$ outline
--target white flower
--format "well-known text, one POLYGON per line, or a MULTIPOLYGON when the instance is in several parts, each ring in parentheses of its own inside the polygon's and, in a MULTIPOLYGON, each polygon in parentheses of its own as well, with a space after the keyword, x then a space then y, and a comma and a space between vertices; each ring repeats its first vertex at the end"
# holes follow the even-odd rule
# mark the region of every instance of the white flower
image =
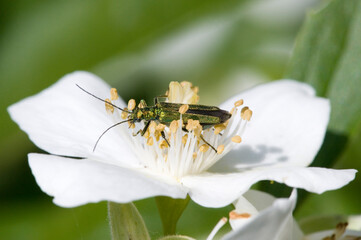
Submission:
MULTIPOLYGON (((295 187, 318 193, 342 187, 354 178, 356 170, 334 170, 322 168, 307 168, 317 153, 322 143, 329 117, 330 108, 328 100, 316 97, 313 89, 308 85, 290 80, 282 80, 259 86, 233 97, 221 105, 220 109, 231 110, 237 100, 243 99, 254 112, 251 122, 242 119, 235 111, 222 135, 216 135, 211 131, 204 131, 204 136, 209 143, 216 147, 224 145, 223 153, 219 154, 203 145, 199 147, 194 132, 189 133, 184 145, 182 139, 186 133, 181 130, 181 124, 166 129, 167 132, 174 131, 169 139, 171 147, 167 148, 162 145, 163 138, 158 139, 154 130, 150 129, 151 141, 139 135, 133 138, 132 133, 137 129, 130 129, 124 124, 112 129, 105 134, 93 152, 94 144, 105 129, 121 119, 121 112, 115 108, 113 114, 106 114, 103 103, 80 90, 76 84, 102 99, 109 97, 110 87, 99 78, 87 72, 75 72, 64 77, 51 87, 36 95, 23 100, 9 107, 10 116, 29 136, 36 145, 51 154, 29 154, 29 163, 38 184, 44 192, 54 197, 54 202, 60 206, 69 207, 106 200, 122 203, 159 195, 168 196, 175 198, 185 198, 187 194, 198 204, 208 207, 220 207, 230 204, 244 193, 256 182, 262 180, 273 180, 295 187), (238 144, 231 141, 234 135, 242 135, 242 143, 238 144)), ((126 107, 122 99, 112 99, 113 103, 120 107, 126 107)), ((143 124, 135 124, 139 129, 143 124)))
POLYGON ((251 190, 246 193, 235 202, 235 210, 231 212, 229 221, 233 230, 224 236, 223 240, 241 240, 256 239, 279 240, 302 240, 303 235, 297 224, 292 217, 292 213, 295 207, 297 198, 297 191, 294 189, 291 195, 288 199, 284 198, 276 199, 267 193, 251 190))
POLYGON ((360 224, 358 223, 350 227, 353 217, 348 218, 349 223, 343 222, 337 224, 336 228, 328 230, 316 232, 306 235, 301 230, 292 215, 294 209, 296 204, 297 194, 295 188, 288 199, 285 198, 277 199, 266 193, 253 190, 248 191, 235 202, 235 210, 229 214, 229 221, 232 228, 232 231, 224 236, 222 240, 241 240, 256 239, 279 240, 357 240, 361 238, 360 224))

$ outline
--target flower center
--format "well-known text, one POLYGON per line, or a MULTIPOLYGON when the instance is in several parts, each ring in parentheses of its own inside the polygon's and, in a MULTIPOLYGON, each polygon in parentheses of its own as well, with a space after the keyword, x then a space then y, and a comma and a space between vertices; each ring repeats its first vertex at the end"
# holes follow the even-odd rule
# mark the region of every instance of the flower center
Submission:
MULTIPOLYGON (((185 104, 179 106, 179 119, 175 119, 168 124, 162 124, 160 120, 147 120, 143 119, 145 111, 139 117, 139 123, 134 124, 133 121, 129 121, 129 128, 123 126, 121 131, 126 134, 128 139, 131 143, 133 149, 143 167, 148 168, 163 174, 167 174, 178 179, 187 175, 197 174, 205 171, 211 167, 234 147, 242 141, 241 137, 246 128, 247 122, 251 119, 252 111, 247 107, 239 108, 243 103, 243 100, 236 101, 233 108, 230 112, 231 116, 228 120, 220 124, 202 125, 202 121, 186 118, 189 105, 185 104)), ((140 114, 134 114, 137 108, 134 100, 130 100, 127 111, 132 110, 130 114, 122 113, 117 109, 112 109, 106 102, 106 108, 108 113, 113 116, 115 122, 119 122, 125 119, 130 119, 140 114)), ((155 106, 150 108, 156 112, 157 107, 155 106)), ((137 105, 139 109, 146 106, 137 105)), ((116 99, 114 96, 110 99, 116 99)), ((106 101, 111 102, 108 98, 106 101)))

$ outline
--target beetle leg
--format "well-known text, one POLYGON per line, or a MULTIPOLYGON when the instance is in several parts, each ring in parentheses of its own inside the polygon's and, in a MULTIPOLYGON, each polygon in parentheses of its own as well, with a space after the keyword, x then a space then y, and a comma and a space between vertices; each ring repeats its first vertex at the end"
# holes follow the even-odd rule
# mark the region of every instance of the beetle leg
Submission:
MULTIPOLYGON (((200 134, 200 137, 202 141, 210 147, 217 153, 217 150, 209 143, 205 140, 202 134, 200 134)), ((182 130, 188 133, 190 132, 184 127, 183 126, 182 130)))
POLYGON ((166 138, 165 133, 164 131, 161 131, 161 135, 163 138, 167 143, 170 148, 170 143, 169 142, 166 138))
POLYGON ((204 143, 205 143, 210 147, 217 153, 217 150, 209 143, 205 140, 202 134, 200 134, 200 137, 204 143))
POLYGON ((149 126, 151 121, 150 121, 146 122, 146 123, 144 128, 137 131, 138 132, 134 134, 133 132, 133 136, 137 136, 140 132, 142 137, 143 135, 144 137, 144 135, 147 130, 149 126))

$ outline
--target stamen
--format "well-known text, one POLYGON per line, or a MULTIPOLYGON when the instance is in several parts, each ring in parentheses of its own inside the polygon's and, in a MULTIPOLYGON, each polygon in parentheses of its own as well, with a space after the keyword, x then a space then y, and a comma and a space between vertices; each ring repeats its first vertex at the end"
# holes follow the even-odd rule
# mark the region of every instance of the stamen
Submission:
POLYGON ((244 120, 250 121, 248 120, 250 120, 252 116, 252 111, 248 108, 250 107, 243 107, 241 111, 241 118, 244 120))
POLYGON ((197 155, 196 151, 195 153, 194 151, 192 155, 193 159, 196 159, 197 155))
POLYGON ((213 240, 214 237, 217 233, 227 222, 228 221, 227 218, 223 217, 216 225, 213 229, 209 235, 206 240, 213 240))
POLYGON ((142 117, 143 113, 142 111, 138 111, 137 114, 137 118, 140 119, 142 117))
POLYGON ((138 103, 138 108, 143 108, 147 105, 146 104, 144 100, 141 100, 139 104, 138 103))
POLYGON ((190 89, 192 87, 192 83, 188 81, 183 81, 180 83, 183 88, 189 87, 190 89))
POLYGON ((135 100, 134 99, 130 99, 128 102, 128 109, 131 111, 135 108, 136 104, 135 100))
POLYGON ((243 218, 250 218, 251 216, 251 214, 247 213, 238 213, 234 210, 230 212, 229 215, 229 219, 233 220, 243 218))
POLYGON ((112 101, 117 100, 119 97, 117 91, 117 89, 113 88, 112 87, 110 91, 111 99, 112 101))
POLYGON ((247 109, 244 113, 244 118, 248 121, 250 121, 252 116, 252 111, 249 109, 247 109))
POLYGON ((218 146, 217 150, 217 154, 220 154, 224 151, 225 147, 223 144, 219 146, 218 146))
POLYGON ((186 144, 186 143, 188 139, 188 134, 185 134, 182 138, 182 143, 185 144, 186 144))
POLYGON ((168 148, 168 145, 166 141, 164 140, 162 140, 159 145, 159 148, 162 149, 168 148))
POLYGON ((152 146, 154 143, 153 137, 149 137, 147 140, 147 145, 152 146))
POLYGON ((199 120, 188 119, 187 126, 186 124, 186 129, 189 131, 193 131, 196 136, 200 136, 200 135, 202 131, 202 126, 200 124, 199 120))
POLYGON ((237 136, 232 137, 231 141, 232 139, 232 142, 238 143, 241 143, 242 139, 239 135, 235 135, 237 136))
POLYGON ((239 106, 243 105, 244 102, 243 99, 239 99, 241 100, 236 101, 234 104, 235 107, 239 107, 239 106))
POLYGON ((147 131, 144 133, 143 137, 147 139, 149 138, 150 134, 150 132, 148 128, 147 131))
POLYGON ((178 121, 174 120, 173 120, 170 125, 169 128, 171 133, 174 133, 172 134, 176 133, 176 132, 178 128, 178 121))
POLYGON ((230 112, 230 113, 232 116, 234 112, 236 108, 236 107, 233 107, 230 112))
POLYGON ((135 124, 131 122, 128 122, 129 128, 134 129, 135 128, 135 124))
POLYGON ((149 126, 148 128, 151 134, 154 134, 156 131, 157 126, 156 122, 152 121, 149 126))
POLYGON ((336 237, 336 239, 339 239, 345 232, 348 225, 348 223, 346 222, 341 222, 336 225, 335 233, 334 233, 336 237))
POLYGON ((114 107, 108 103, 112 103, 111 102, 108 98, 106 99, 105 100, 106 103, 105 104, 106 111, 110 114, 112 114, 114 111, 114 107))
POLYGON ((128 108, 124 108, 125 112, 124 110, 121 114, 121 118, 123 119, 127 119, 128 117, 128 113, 125 111, 128 111, 128 108))
POLYGON ((156 126, 156 130, 160 132, 164 131, 165 127, 165 125, 163 124, 159 124, 156 126))
POLYGON ((198 149, 202 152, 206 152, 209 148, 210 147, 206 144, 205 144, 201 145, 202 146, 198 149))
POLYGON ((179 109, 179 112, 182 114, 186 113, 189 108, 189 105, 188 104, 184 104, 186 105, 182 105, 179 109))
POLYGON ((223 124, 217 124, 219 125, 215 125, 214 129, 215 127, 214 134, 217 135, 227 127, 223 124))
POLYGON ((154 134, 154 135, 156 139, 156 141, 159 141, 161 134, 159 131, 155 131, 154 134))

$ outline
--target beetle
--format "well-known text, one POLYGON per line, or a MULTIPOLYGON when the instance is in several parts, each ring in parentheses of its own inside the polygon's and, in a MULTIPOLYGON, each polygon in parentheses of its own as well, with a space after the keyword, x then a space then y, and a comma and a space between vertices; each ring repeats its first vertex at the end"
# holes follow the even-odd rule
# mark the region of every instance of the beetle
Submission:
MULTIPOLYGON (((154 99, 154 106, 148 106, 144 100, 140 100, 140 105, 136 106, 133 110, 129 111, 119 107, 107 101, 102 99, 87 91, 78 85, 76 84, 81 90, 97 99, 106 103, 124 112, 128 113, 128 119, 114 124, 104 131, 98 139, 93 149, 94 152, 99 141, 105 133, 116 126, 126 122, 134 123, 144 121, 144 128, 138 131, 134 136, 138 135, 140 133, 142 137, 146 132, 151 122, 154 121, 169 126, 172 121, 182 118, 183 123, 185 123, 189 120, 198 120, 203 129, 207 129, 216 125, 224 123, 231 117, 232 114, 215 106, 192 104, 188 104, 188 108, 185 113, 181 114, 179 110, 184 104, 159 101, 160 98, 164 98, 164 96, 159 96, 154 99)), ((214 147, 205 140, 201 133, 200 138, 215 151, 218 152, 214 147)), ((160 133, 170 147, 170 145, 165 135, 164 130, 160 133)), ((187 132, 189 131, 184 127, 182 129, 187 132)))

